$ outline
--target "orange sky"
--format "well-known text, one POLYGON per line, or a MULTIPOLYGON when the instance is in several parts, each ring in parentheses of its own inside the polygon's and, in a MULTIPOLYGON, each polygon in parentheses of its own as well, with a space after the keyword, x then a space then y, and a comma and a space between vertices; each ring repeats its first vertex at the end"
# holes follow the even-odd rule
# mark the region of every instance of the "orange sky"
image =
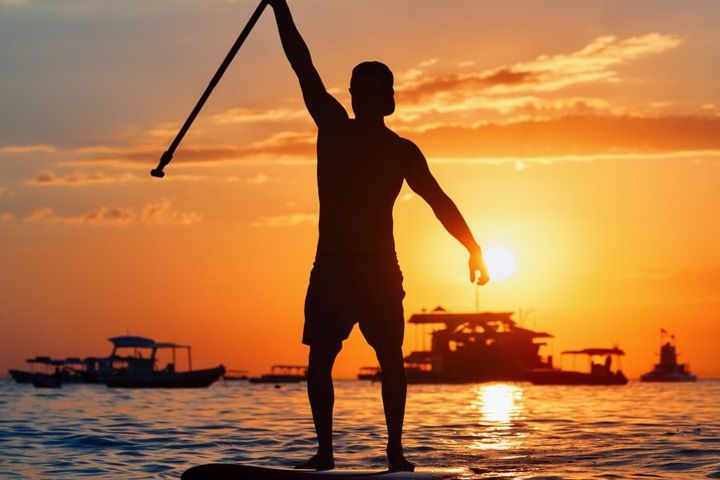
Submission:
MULTIPOLYGON (((255 4, 247 1, 191 0, 110 5, 90 0, 63 2, 1 0, 0 5, 0 52, 4 72, 0 87, 0 255, 0 371, 23 366, 24 359, 34 355, 75 356, 108 353, 107 337, 127 333, 194 345, 194 366, 222 364, 261 373, 274 363, 304 363, 307 348, 300 344, 303 299, 315 247, 317 204, 313 153, 315 133, 268 15, 262 19, 159 182, 148 176, 255 4)), ((511 278, 480 289, 481 308, 491 310, 533 309, 524 326, 554 333, 553 350, 618 344, 629 353, 623 364, 631 377, 645 372, 655 360, 660 327, 676 332, 682 357, 700 377, 719 376, 720 230, 713 207, 720 204, 720 99, 717 26, 720 11, 713 2, 560 2, 369 2, 300 0, 289 2, 326 84, 349 109, 347 86, 351 66, 365 59, 381 59, 395 71, 398 108, 387 124, 420 145, 439 181, 461 209, 482 245, 508 247, 518 264, 511 278)), ((456 312, 475 308, 475 290, 466 278, 466 256, 461 246, 443 230, 428 207, 405 187, 395 207, 396 246, 405 278, 406 315, 440 305, 456 312)), ((351 377, 360 365, 373 364, 372 353, 355 330, 338 362, 335 375, 351 377)), ((404 350, 414 349, 415 332, 409 326, 404 350)))

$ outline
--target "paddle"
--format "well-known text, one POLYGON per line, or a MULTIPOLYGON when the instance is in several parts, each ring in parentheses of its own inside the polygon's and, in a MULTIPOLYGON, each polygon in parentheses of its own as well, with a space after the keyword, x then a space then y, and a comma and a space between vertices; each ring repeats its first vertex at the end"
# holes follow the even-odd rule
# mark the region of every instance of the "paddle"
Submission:
POLYGON ((219 82, 228 67, 243 44, 252 29, 260 17, 267 4, 266 0, 262 0, 254 12, 221 64, 192 111, 180 129, 170 146, 162 155, 157 167, 150 172, 152 176, 159 178, 165 177, 164 168, 169 164, 173 157, 174 153, 215 87, 219 82))

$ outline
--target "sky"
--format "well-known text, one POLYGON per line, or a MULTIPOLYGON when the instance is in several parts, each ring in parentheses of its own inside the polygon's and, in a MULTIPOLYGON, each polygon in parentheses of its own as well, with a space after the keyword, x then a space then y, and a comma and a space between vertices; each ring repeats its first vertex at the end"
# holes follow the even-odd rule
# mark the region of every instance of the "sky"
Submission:
MULTIPOLYGON (((676 333, 681 359, 702 377, 720 377, 720 224, 717 220, 720 187, 720 6, 714 1, 584 1, 290 0, 291 9, 327 88, 350 110, 348 87, 351 68, 362 60, 381 60, 394 71, 397 108, 387 125, 422 148, 439 183, 459 207, 483 248, 507 248, 517 261, 512 276, 477 289, 467 281, 467 253, 441 226, 428 206, 405 185, 394 210, 396 247, 405 279, 405 316, 440 305, 453 312, 480 310, 525 311, 521 324, 555 335, 546 352, 618 345, 626 351, 623 369, 634 378, 656 363, 660 328, 676 333)), ((108 337, 127 333, 193 345, 195 368, 217 365, 263 373, 276 363, 306 364, 307 347, 301 344, 304 296, 318 238, 314 146, 317 132, 303 106, 297 81, 284 56, 270 10, 266 11, 180 147, 163 181, 148 176, 257 4, 246 0, 159 0, 102 2, 94 0, 0 0, 0 372, 22 367, 27 357, 100 355, 109 352, 108 337)), ((375 364, 373 355, 356 328, 335 365, 336 377, 352 377, 360 366, 375 364)), ((421 336, 408 325, 404 349, 407 353, 422 346, 421 336)))

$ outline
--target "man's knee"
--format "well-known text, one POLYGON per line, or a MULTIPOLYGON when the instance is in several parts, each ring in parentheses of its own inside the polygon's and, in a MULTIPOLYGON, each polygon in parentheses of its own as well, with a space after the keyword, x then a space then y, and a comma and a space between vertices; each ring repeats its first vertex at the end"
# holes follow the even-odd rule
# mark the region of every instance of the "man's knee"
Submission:
POLYGON ((342 347, 340 343, 339 345, 313 345, 310 347, 309 362, 309 371, 323 371, 332 369, 335 359, 342 347))
POLYGON ((390 369, 395 370, 404 368, 404 360, 401 347, 375 347, 375 350, 378 361, 383 371, 390 369))

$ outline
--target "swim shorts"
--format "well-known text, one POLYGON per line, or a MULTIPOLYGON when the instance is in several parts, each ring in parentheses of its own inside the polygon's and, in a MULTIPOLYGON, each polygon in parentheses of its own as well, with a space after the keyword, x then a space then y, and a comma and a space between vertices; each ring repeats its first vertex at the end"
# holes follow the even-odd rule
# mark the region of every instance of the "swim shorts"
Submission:
POLYGON ((340 346, 349 335, 357 322, 363 335, 372 348, 393 347, 401 348, 404 334, 404 316, 402 303, 405 293, 402 287, 403 277, 394 251, 349 253, 318 252, 311 273, 305 303, 305 320, 302 342, 308 345, 340 346))

